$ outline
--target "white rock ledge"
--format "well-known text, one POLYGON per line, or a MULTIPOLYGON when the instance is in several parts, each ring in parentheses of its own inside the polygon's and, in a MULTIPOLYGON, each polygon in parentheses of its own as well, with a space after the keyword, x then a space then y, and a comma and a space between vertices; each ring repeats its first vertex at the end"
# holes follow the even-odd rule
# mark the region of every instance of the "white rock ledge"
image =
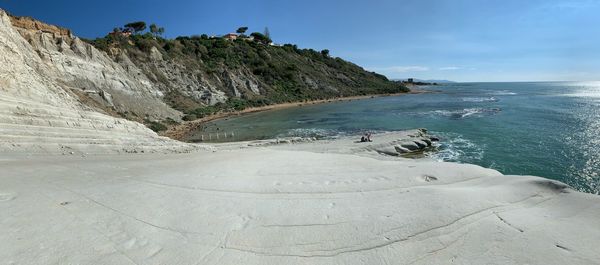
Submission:
POLYGON ((162 155, 157 154, 83 157, 38 157, 21 159, 14 156, 0 156, 0 243, 0 260, 10 264, 452 264, 596 264, 600 257, 596 247, 600 239, 600 197, 574 191, 564 184, 542 178, 525 176, 505 176, 496 171, 472 165, 423 161, 382 156, 374 157, 316 151, 282 150, 283 146, 308 149, 312 143, 237 149, 218 148, 216 152, 162 155))

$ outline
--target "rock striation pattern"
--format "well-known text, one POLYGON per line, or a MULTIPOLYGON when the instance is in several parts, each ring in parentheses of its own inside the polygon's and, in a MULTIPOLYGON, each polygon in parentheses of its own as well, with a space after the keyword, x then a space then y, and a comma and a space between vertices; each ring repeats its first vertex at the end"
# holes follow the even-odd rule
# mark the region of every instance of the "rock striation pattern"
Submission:
MULTIPOLYGON (((56 81, 59 86, 76 94, 83 99, 89 99, 99 105, 98 111, 111 110, 124 114, 132 113, 132 118, 145 119, 161 119, 167 117, 178 119, 180 112, 172 109, 162 101, 163 93, 127 58, 123 58, 117 63, 104 52, 99 51, 89 44, 77 37, 73 37, 69 31, 28 18, 20 18, 9 16, 11 22, 5 26, 16 30, 29 45, 31 49, 22 52, 34 53, 44 65, 43 74, 56 81)), ((19 38, 14 33, 11 38, 19 38)))
MULTIPOLYGON (((168 150, 183 151, 198 148, 159 136, 141 124, 101 113, 82 103, 80 98, 70 86, 89 84, 89 91, 105 87, 96 94, 105 100, 107 105, 123 104, 121 95, 134 95, 129 98, 139 98, 139 107, 144 109, 144 99, 158 101, 159 96, 142 84, 118 75, 118 71, 103 71, 108 68, 116 69, 121 66, 111 64, 109 60, 88 45, 67 35, 47 32, 46 28, 35 23, 29 25, 45 29, 40 32, 18 33, 25 29, 14 28, 10 17, 0 9, 0 66, 0 106, 0 151, 31 153, 53 153, 76 154, 116 152, 152 152, 168 150), (123 84, 120 88, 109 84, 123 84), (57 38, 65 40, 61 42, 56 42, 57 38), (81 78, 83 75, 90 79, 81 78), (44 51, 38 48, 45 47, 44 51)), ((165 107, 164 112, 173 111, 165 107)))
POLYGON ((406 155, 418 153, 426 150, 434 146, 433 143, 439 141, 437 137, 428 135, 427 130, 422 128, 413 131, 409 134, 407 138, 391 139, 382 143, 376 144, 371 144, 364 149, 371 150, 381 154, 389 155, 393 156, 406 155))
POLYGON ((47 24, 36 20, 30 17, 19 17, 11 16, 11 22, 14 27, 23 28, 52 34, 57 37, 61 36, 64 37, 68 37, 72 38, 72 34, 70 30, 65 28, 47 24))

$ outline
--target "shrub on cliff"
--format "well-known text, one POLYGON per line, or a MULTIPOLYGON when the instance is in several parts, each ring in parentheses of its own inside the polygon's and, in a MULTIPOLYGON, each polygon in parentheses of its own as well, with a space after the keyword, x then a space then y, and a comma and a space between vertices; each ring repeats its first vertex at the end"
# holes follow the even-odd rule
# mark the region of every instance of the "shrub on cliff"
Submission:
POLYGON ((150 52, 152 47, 158 47, 158 45, 155 40, 143 38, 139 38, 135 40, 135 44, 141 51, 146 52, 150 52))
POLYGON ((156 132, 164 131, 167 130, 167 127, 163 124, 157 121, 154 121, 146 120, 146 125, 152 130, 156 132))
POLYGON ((301 49, 291 43, 281 46, 264 45, 270 41, 261 33, 253 34, 256 41, 240 40, 231 41, 220 38, 210 38, 206 35, 182 36, 172 39, 164 39, 150 33, 132 35, 130 38, 110 35, 89 42, 98 48, 108 52, 112 46, 126 50, 133 63, 137 65, 150 76, 156 77, 152 81, 159 82, 172 92, 181 90, 177 77, 172 77, 162 70, 155 67, 150 55, 151 47, 156 47, 170 63, 183 66, 184 70, 181 74, 195 81, 187 87, 194 87, 199 81, 225 86, 215 88, 226 93, 230 101, 207 108, 205 99, 192 98, 180 93, 167 99, 167 103, 186 114, 186 119, 199 118, 222 111, 239 110, 249 107, 275 103, 333 98, 333 97, 384 93, 397 93, 409 90, 400 84, 388 80, 385 76, 367 71, 356 65, 339 58, 331 57, 328 50, 317 51, 312 49, 301 49), (236 92, 226 85, 231 76, 247 81, 260 90, 260 96, 243 88, 236 92))

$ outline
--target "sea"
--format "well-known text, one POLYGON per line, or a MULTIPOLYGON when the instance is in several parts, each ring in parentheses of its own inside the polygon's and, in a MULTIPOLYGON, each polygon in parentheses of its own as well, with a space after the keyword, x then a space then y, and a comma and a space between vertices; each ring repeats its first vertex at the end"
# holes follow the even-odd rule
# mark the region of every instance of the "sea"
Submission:
POLYGON ((360 135, 366 132, 382 132, 421 128, 427 128, 430 133, 439 137, 441 141, 435 149, 425 154, 429 158, 442 161, 474 164, 495 169, 507 175, 533 175, 561 181, 583 192, 600 194, 600 82, 503 82, 499 83, 451 83, 419 88, 434 92, 419 94, 412 94, 319 104, 255 113, 211 122, 196 131, 193 137, 200 138, 203 134, 207 142, 209 133, 212 141, 241 141, 296 136, 315 137, 323 139, 351 135, 360 135))

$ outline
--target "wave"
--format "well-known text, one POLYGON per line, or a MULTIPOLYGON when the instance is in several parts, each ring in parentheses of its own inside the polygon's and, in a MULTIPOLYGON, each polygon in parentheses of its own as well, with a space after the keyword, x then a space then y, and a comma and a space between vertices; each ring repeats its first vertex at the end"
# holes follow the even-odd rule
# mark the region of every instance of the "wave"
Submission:
POLYGON ((489 94, 493 95, 517 95, 517 93, 507 90, 500 90, 498 91, 494 91, 489 94))
POLYGON ((493 97, 466 97, 461 99, 463 100, 461 101, 466 102, 495 102, 499 101, 497 98, 493 97))
POLYGON ((496 114, 502 110, 499 108, 466 108, 461 110, 437 110, 425 112, 418 113, 416 114, 423 115, 434 115, 448 117, 454 119, 461 119, 471 117, 480 117, 484 115, 492 115, 496 114))
POLYGON ((301 124, 308 124, 315 123, 319 122, 319 119, 300 119, 296 121, 296 123, 301 124))
POLYGON ((428 153, 427 156, 438 161, 453 162, 472 163, 482 159, 484 155, 484 146, 481 146, 463 137, 462 135, 453 133, 438 133, 432 132, 436 135, 440 136, 443 140, 437 144, 437 151, 428 153))

